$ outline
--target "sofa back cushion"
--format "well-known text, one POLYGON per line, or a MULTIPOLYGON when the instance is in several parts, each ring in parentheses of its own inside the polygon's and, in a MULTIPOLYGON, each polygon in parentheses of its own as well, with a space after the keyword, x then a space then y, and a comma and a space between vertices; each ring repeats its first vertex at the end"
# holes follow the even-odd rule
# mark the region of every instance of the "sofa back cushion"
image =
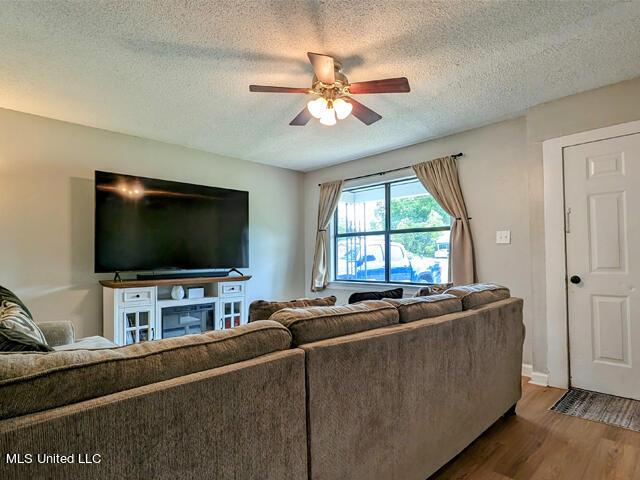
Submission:
POLYGON ((328 297, 312 298, 305 298, 288 301, 275 301, 255 300, 250 305, 248 315, 248 321, 251 322, 270 319, 271 315, 280 310, 287 308, 298 308, 314 306, 331 306, 335 305, 337 298, 334 296, 326 296, 328 297))
POLYGON ((444 294, 436 294, 428 296, 397 299, 388 299, 384 300, 395 306, 398 310, 400 323, 407 323, 461 311, 462 309, 462 303, 460 299, 454 295, 444 294))
POLYGON ((466 310, 490 303, 505 299, 510 297, 510 292, 508 288, 499 285, 488 283, 478 283, 468 285, 458 286, 448 289, 445 293, 457 296, 462 300, 462 304, 463 310, 466 310))
POLYGON ((381 291, 355 292, 351 294, 348 300, 348 304, 353 304, 359 302, 367 300, 381 300, 385 298, 394 298, 398 299, 403 297, 403 288, 389 289, 391 290, 381 291))
POLYGON ((290 347, 291 333, 277 322, 264 321, 223 331, 217 331, 147 342, 121 347, 99 350, 71 350, 46 353, 24 353, 0 354, 3 367, 0 371, 0 419, 12 417, 65 405, 197 372, 211 369, 243 361, 290 347))
POLYGON ((397 309, 387 301, 371 300, 349 305, 326 307, 289 308, 278 311, 272 315, 270 319, 282 324, 290 330, 293 337, 293 345, 296 346, 322 340, 378 328, 399 323, 399 315, 397 309))

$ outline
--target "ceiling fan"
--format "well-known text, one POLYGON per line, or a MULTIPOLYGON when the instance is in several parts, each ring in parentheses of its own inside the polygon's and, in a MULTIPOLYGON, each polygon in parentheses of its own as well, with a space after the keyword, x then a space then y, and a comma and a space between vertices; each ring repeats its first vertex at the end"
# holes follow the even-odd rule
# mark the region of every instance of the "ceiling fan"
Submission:
POLYGON ((411 91, 407 78, 403 77, 350 83, 347 78, 341 71, 342 66, 340 62, 328 55, 309 52, 307 54, 314 71, 314 75, 311 88, 300 88, 256 85, 249 85, 250 92, 288 93, 311 94, 319 97, 308 102, 306 107, 291 121, 289 125, 296 126, 305 126, 313 116, 319 120, 321 124, 329 126, 335 125, 337 120, 343 120, 351 114, 368 126, 380 120, 382 116, 354 99, 351 95, 364 94, 389 93, 405 93, 411 91))

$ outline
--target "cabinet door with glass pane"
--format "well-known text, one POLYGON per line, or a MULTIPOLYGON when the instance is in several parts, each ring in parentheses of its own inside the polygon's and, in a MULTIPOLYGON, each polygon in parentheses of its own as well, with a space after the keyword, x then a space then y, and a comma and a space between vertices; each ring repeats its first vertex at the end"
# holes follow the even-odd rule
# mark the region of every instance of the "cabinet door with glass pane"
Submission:
POLYGON ((154 339, 154 316, 153 309, 150 305, 149 307, 143 307, 127 308, 122 311, 123 331, 123 340, 122 344, 127 345, 154 339))
POLYGON ((218 329, 226 329, 236 327, 246 323, 245 316, 244 297, 237 297, 235 298, 225 298, 220 300, 220 312, 218 324, 218 329))

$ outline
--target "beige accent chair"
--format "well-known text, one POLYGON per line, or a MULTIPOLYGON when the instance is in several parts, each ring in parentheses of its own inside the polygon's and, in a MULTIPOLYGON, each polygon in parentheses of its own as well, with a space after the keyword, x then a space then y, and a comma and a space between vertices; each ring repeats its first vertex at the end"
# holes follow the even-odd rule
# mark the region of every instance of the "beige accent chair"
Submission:
POLYGON ((109 340, 101 336, 94 336, 81 338, 76 340, 75 335, 75 330, 72 322, 68 321, 51 321, 49 322, 42 322, 37 324, 43 333, 49 345, 57 351, 83 349, 100 349, 117 347, 117 345, 109 340))

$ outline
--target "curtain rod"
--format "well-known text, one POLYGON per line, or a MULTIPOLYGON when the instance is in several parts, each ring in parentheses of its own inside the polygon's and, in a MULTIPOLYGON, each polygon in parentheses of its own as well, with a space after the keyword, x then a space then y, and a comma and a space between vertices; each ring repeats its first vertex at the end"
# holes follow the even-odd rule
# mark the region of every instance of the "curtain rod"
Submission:
MULTIPOLYGON (((345 182, 350 181, 376 176, 382 176, 386 174, 407 169, 411 166, 404 166, 406 167, 401 167, 375 173, 369 174, 348 178, 344 180, 345 182)), ((452 154, 451 157, 456 158, 462 157, 464 153, 452 154)), ((319 183, 318 186, 322 186, 319 183)))

